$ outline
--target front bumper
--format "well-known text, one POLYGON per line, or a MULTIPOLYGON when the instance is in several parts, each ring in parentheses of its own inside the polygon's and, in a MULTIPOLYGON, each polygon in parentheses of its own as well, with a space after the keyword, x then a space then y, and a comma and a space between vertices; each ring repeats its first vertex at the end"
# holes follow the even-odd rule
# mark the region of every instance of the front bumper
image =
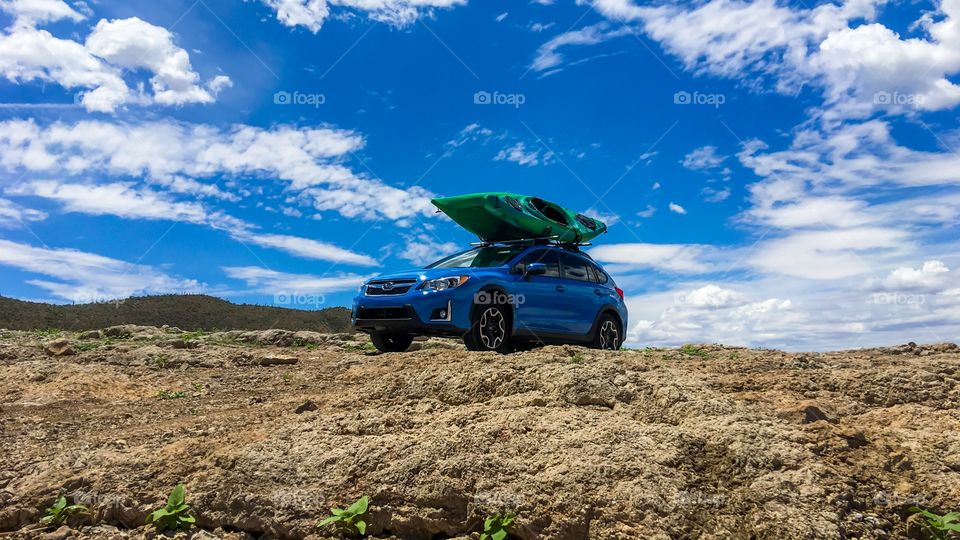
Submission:
POLYGON ((361 294, 355 299, 352 312, 352 324, 357 331, 369 333, 386 331, 419 335, 462 336, 469 327, 469 308, 473 296, 469 291, 458 288, 449 291, 425 293, 415 289, 403 294, 386 296, 361 294))

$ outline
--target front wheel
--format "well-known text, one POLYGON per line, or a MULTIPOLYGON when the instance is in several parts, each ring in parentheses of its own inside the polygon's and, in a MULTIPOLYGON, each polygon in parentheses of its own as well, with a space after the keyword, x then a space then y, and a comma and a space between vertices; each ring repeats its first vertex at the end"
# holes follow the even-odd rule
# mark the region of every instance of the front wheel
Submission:
POLYGON ((413 336, 408 334, 380 333, 372 333, 371 340, 376 349, 381 352, 404 352, 409 348, 413 340, 413 336))
POLYGON ((592 347, 598 349, 615 350, 619 350, 622 344, 622 329, 616 319, 608 313, 604 313, 600 317, 595 328, 592 347))
POLYGON ((488 306, 479 306, 474 313, 469 331, 465 334, 463 340, 467 349, 473 351, 494 351, 502 353, 510 352, 510 336, 511 326, 509 314, 502 305, 490 305, 488 306))

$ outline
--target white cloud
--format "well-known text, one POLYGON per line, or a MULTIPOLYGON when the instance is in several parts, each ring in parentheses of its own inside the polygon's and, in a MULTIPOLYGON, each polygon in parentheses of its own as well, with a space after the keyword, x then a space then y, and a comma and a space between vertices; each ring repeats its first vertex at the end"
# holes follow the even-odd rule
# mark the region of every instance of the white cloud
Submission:
POLYGON ((86 17, 61 0, 1 0, 0 9, 14 16, 16 26, 31 26, 64 19, 69 19, 75 22, 82 20, 86 17))
POLYGON ((447 8, 466 4, 466 0, 329 0, 263 0, 264 3, 276 11, 278 20, 284 25, 293 27, 302 26, 314 33, 318 32, 331 13, 330 7, 335 6, 344 14, 355 12, 361 12, 371 19, 401 28, 410 26, 421 17, 431 15, 434 8, 447 8))
POLYGON ((80 302, 105 301, 140 294, 155 294, 177 292, 200 292, 205 286, 196 280, 172 277, 148 266, 129 263, 94 254, 71 249, 42 248, 0 239, 0 265, 11 266, 27 272, 45 275, 58 281, 32 279, 28 283, 46 290, 55 297, 69 301, 80 302))
POLYGON ((229 77, 221 75, 210 81, 207 88, 199 86, 199 75, 192 69, 187 52, 173 43, 173 35, 167 30, 136 18, 99 21, 84 43, 54 36, 48 31, 37 28, 38 24, 66 18, 78 21, 85 17, 59 0, 13 0, 0 3, 0 8, 15 17, 15 23, 0 34, 0 75, 13 82, 39 81, 56 83, 67 89, 82 89, 80 101, 89 111, 110 112, 127 103, 174 105, 193 103, 212 103, 218 91, 230 85, 229 77), (124 73, 134 73, 142 68, 151 74, 152 94, 131 90, 124 78, 124 73))
POLYGON ((356 290, 359 285, 367 276, 339 273, 332 275, 291 274, 275 271, 260 267, 251 267, 226 267, 222 269, 231 278, 243 281, 257 292, 275 295, 293 295, 320 294, 356 290))
POLYGON ((932 260, 924 262, 918 270, 911 267, 900 267, 890 272, 886 278, 869 280, 866 285, 870 290, 895 292, 912 291, 938 292, 943 290, 950 280, 947 274, 951 271, 944 263, 938 260, 932 260))
MULTIPOLYGON (((599 0, 590 4, 602 14, 613 20, 637 25, 669 53, 679 58, 686 69, 699 74, 707 73, 739 80, 773 78, 777 91, 794 94, 805 84, 811 83, 823 90, 828 117, 865 117, 877 110, 895 114, 952 108, 960 102, 960 87, 950 79, 960 71, 960 32, 957 20, 960 15, 960 1, 940 0, 937 13, 924 15, 913 26, 925 34, 921 37, 904 39, 891 29, 872 21, 882 0, 849 0, 839 4, 823 3, 812 8, 805 6, 792 7, 776 1, 710 0, 704 2, 641 6, 630 0, 599 0)), ((600 40, 582 40, 582 44, 591 44, 600 40)))
POLYGON ((259 233, 254 231, 240 231, 234 233, 234 237, 242 241, 265 247, 279 249, 300 257, 363 266, 375 266, 379 263, 373 258, 344 249, 331 244, 310 239, 285 235, 259 233))
MULTIPOLYGON (((111 65, 130 70, 145 69, 153 74, 151 81, 154 102, 165 105, 181 105, 187 103, 209 103, 214 101, 214 96, 199 85, 199 75, 193 70, 187 52, 174 44, 172 35, 168 30, 133 17, 127 19, 101 20, 86 39, 85 48, 96 56, 105 60, 111 65)), ((210 84, 219 90, 231 83, 228 77, 220 76, 210 84)))
POLYGON ((717 155, 717 147, 708 145, 696 149, 687 154, 681 162, 684 167, 693 170, 705 170, 715 168, 719 166, 726 160, 726 156, 717 155))
POLYGON ((509 13, 508 12, 504 12, 500 14, 495 18, 496 22, 501 22, 507 17, 509 13))
POLYGON ((765 241, 756 248, 749 261, 751 266, 764 271, 816 280, 833 280, 871 273, 883 263, 904 255, 908 235, 900 230, 876 227, 862 227, 846 229, 798 232, 776 239, 765 241))
POLYGON ((612 28, 606 23, 599 23, 594 25, 571 31, 558 35, 546 42, 539 48, 531 65, 532 70, 540 72, 556 69, 563 64, 564 58, 559 49, 572 46, 593 45, 607 41, 631 33, 630 29, 626 27, 616 27, 612 28))
POLYGON ((655 214, 657 209, 653 206, 648 204, 645 209, 637 212, 636 215, 642 218, 650 218, 655 214))
POLYGON ((462 251, 463 247, 451 242, 440 242, 435 238, 428 234, 418 234, 405 237, 405 245, 403 251, 398 256, 419 266, 428 264, 455 253, 462 251))
POLYGON ((377 261, 368 256, 346 250, 331 244, 300 237, 259 232, 256 226, 218 211, 211 211, 196 201, 178 201, 171 198, 167 193, 136 187, 131 183, 87 184, 68 184, 47 180, 26 182, 12 189, 7 189, 8 194, 23 196, 36 196, 60 202, 66 211, 97 215, 111 215, 129 219, 168 220, 179 221, 201 225, 228 232, 232 238, 241 242, 280 250, 299 257, 365 266, 377 265, 377 261))
POLYGON ((685 208, 678 204, 670 202, 668 207, 670 211, 682 215, 686 215, 687 211, 685 208))
POLYGON ((95 185, 81 184, 66 184, 51 180, 26 182, 5 192, 11 195, 34 196, 62 202, 64 210, 95 215, 113 215, 126 218, 157 219, 202 223, 207 220, 207 213, 201 204, 194 202, 179 202, 171 200, 161 193, 146 189, 136 189, 132 183, 115 183, 95 185))
POLYGON ((531 150, 527 150, 525 143, 521 141, 509 147, 500 150, 494 158, 495 162, 504 160, 513 162, 523 166, 535 166, 542 163, 547 164, 551 161, 553 156, 552 152, 546 151, 541 158, 541 148, 531 150))
MULTIPOLYGON (((320 210, 334 210, 345 216, 367 219, 395 219, 432 215, 431 194, 422 188, 401 189, 353 172, 342 161, 364 146, 364 138, 356 132, 327 127, 303 128, 282 125, 268 129, 242 125, 219 127, 168 120, 138 123, 87 121, 72 124, 56 123, 43 127, 30 120, 0 121, 0 166, 10 171, 81 177, 92 174, 141 178, 159 185, 175 184, 177 178, 210 179, 221 177, 283 180, 320 210)), ((199 185, 185 188, 199 191, 199 185)))
POLYGON ((7 199, 0 198, 0 226, 16 226, 28 221, 38 221, 46 219, 48 215, 41 211, 22 207, 7 199))
POLYGON ((603 263, 618 265, 615 270, 612 266, 610 271, 615 272, 648 268, 672 272, 693 273, 707 272, 711 265, 707 262, 710 257, 710 250, 708 246, 673 244, 628 243, 626 244, 610 244, 598 246, 589 250, 590 256, 603 263))

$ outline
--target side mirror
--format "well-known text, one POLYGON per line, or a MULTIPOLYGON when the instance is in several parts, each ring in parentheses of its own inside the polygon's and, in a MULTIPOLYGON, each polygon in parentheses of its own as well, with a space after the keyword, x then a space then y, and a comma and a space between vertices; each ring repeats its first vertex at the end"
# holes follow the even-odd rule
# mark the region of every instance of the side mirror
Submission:
POLYGON ((533 275, 542 275, 546 273, 546 265, 542 263, 530 263, 526 265, 526 267, 523 276, 526 279, 533 275))

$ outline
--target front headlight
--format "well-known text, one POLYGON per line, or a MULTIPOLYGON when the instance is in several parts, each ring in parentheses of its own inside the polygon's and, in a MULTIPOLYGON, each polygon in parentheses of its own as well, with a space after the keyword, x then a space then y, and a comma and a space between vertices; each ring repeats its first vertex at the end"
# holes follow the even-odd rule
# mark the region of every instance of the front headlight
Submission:
POLYGON ((429 280, 424 282, 420 289, 426 291, 441 291, 458 287, 464 283, 469 279, 469 276, 455 276, 429 280))

